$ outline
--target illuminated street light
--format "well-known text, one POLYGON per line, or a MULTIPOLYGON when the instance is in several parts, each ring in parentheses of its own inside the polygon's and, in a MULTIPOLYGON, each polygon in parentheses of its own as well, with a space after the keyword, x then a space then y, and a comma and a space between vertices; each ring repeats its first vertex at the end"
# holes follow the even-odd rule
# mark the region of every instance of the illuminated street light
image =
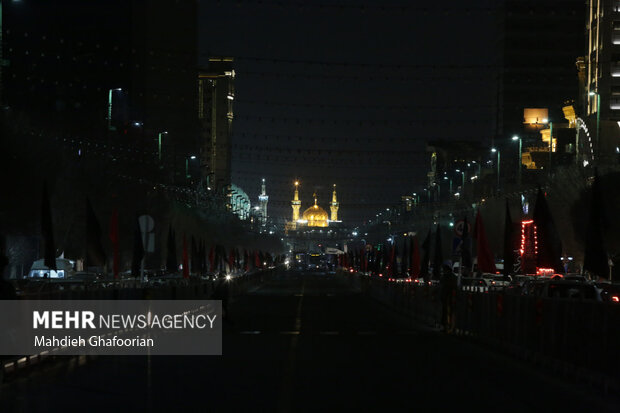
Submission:
POLYGON ((518 162, 518 174, 517 176, 518 180, 517 182, 519 187, 521 186, 522 178, 521 176, 522 172, 522 141, 521 137, 515 135, 512 137, 512 141, 519 141, 518 162))
POLYGON ((168 134, 168 132, 167 131, 163 131, 158 134, 158 156, 160 163, 162 159, 162 135, 168 134))
POLYGON ((111 131, 115 130, 112 126, 112 114, 113 96, 113 92, 116 91, 122 91, 122 89, 120 88, 112 88, 114 89, 109 89, 108 98, 108 130, 111 131))
POLYGON ((500 187, 500 150, 496 148, 492 148, 491 151, 492 153, 496 153, 497 151, 497 189, 499 193, 500 187))
POLYGON ((191 177, 189 173, 189 160, 195 160, 196 158, 196 156, 194 155, 190 155, 192 156, 186 157, 185 161, 186 171, 186 178, 188 179, 192 178, 191 177))

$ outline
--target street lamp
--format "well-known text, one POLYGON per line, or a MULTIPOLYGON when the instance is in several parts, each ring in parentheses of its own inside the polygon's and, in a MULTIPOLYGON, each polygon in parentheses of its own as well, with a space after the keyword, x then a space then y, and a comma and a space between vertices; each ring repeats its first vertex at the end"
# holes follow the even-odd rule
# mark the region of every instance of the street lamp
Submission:
POLYGON ((189 173, 189 160, 195 160, 197 157, 194 155, 190 155, 192 156, 186 157, 185 167, 186 165, 186 178, 189 179, 191 178, 191 175, 189 173))
POLYGON ((465 170, 461 171, 460 169, 456 169, 456 172, 462 174, 462 181, 461 192, 465 193, 464 192, 465 178, 465 170))
POLYGON ((162 137, 163 135, 167 135, 168 133, 167 131, 163 131, 158 134, 158 156, 160 163, 162 159, 162 137))
POLYGON ((517 182, 519 187, 521 186, 521 182, 522 176, 521 178, 522 170, 522 138, 516 135, 512 136, 512 141, 519 141, 518 162, 518 174, 517 176, 518 180, 517 182))
POLYGON ((122 89, 120 88, 111 88, 113 89, 109 89, 108 98, 108 131, 112 131, 116 129, 112 127, 112 114, 113 96, 113 92, 116 91, 122 91, 122 89))
POLYGON ((451 196, 452 192, 452 179, 447 176, 444 176, 443 180, 449 180, 449 193, 451 196))
POLYGON ((499 193, 500 187, 500 150, 496 148, 492 148, 491 151, 493 153, 497 152, 497 190, 499 193))

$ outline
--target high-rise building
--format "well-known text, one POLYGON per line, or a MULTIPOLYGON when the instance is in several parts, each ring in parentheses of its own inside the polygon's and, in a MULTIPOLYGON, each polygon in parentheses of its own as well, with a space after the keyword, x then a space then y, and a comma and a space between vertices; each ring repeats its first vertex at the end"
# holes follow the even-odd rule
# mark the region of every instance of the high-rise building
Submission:
POLYGON ((604 161, 614 155, 620 143, 619 123, 620 119, 620 0, 591 0, 587 2, 586 39, 587 43, 585 61, 586 68, 584 93, 586 100, 586 114, 589 118, 589 123, 594 132, 594 153, 604 161))
POLYGON ((266 192, 266 185, 265 180, 263 177, 261 188, 261 193, 258 198, 259 198, 259 209, 260 215, 259 219, 262 226, 266 225, 268 216, 267 211, 268 200, 269 198, 266 192))
POLYGON ((231 140, 233 116, 234 86, 235 73, 233 67, 233 58, 227 57, 211 57, 206 68, 200 71, 198 78, 198 116, 200 124, 202 175, 208 186, 221 195, 227 195, 230 189, 231 181, 231 140))

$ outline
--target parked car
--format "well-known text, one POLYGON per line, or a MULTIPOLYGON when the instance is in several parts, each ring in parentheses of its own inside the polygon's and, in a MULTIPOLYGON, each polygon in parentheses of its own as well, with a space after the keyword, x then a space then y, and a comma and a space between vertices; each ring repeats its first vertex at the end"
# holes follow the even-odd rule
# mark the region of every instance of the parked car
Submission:
POLYGON ((604 283, 596 283, 596 286, 599 290, 601 296, 601 300, 605 302, 609 302, 620 303, 620 284, 604 283))
POLYGON ((583 300, 588 300, 601 301, 601 297, 600 290, 594 284, 586 282, 559 279, 555 280, 544 279, 542 280, 530 280, 524 284, 524 295, 529 295, 538 297, 583 300))
POLYGON ((488 292, 492 288, 490 283, 487 279, 483 278, 477 278, 463 277, 461 280, 461 288, 463 291, 478 292, 488 292))
POLYGON ((51 269, 44 264, 44 259, 41 259, 34 261, 28 274, 23 278, 41 278, 58 279, 67 278, 74 274, 74 262, 70 260, 62 258, 56 258, 56 270, 51 269))

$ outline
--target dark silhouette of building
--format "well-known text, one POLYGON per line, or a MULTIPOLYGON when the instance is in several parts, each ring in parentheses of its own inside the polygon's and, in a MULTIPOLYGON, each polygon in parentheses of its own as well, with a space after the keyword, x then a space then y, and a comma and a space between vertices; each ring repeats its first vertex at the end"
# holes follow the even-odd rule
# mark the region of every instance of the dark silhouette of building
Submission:
POLYGON ((233 59, 229 57, 211 57, 206 68, 200 71, 198 78, 198 116, 200 124, 202 175, 209 188, 220 195, 229 196, 231 181, 231 140, 233 115, 234 87, 234 81, 235 73, 233 67, 233 59))

